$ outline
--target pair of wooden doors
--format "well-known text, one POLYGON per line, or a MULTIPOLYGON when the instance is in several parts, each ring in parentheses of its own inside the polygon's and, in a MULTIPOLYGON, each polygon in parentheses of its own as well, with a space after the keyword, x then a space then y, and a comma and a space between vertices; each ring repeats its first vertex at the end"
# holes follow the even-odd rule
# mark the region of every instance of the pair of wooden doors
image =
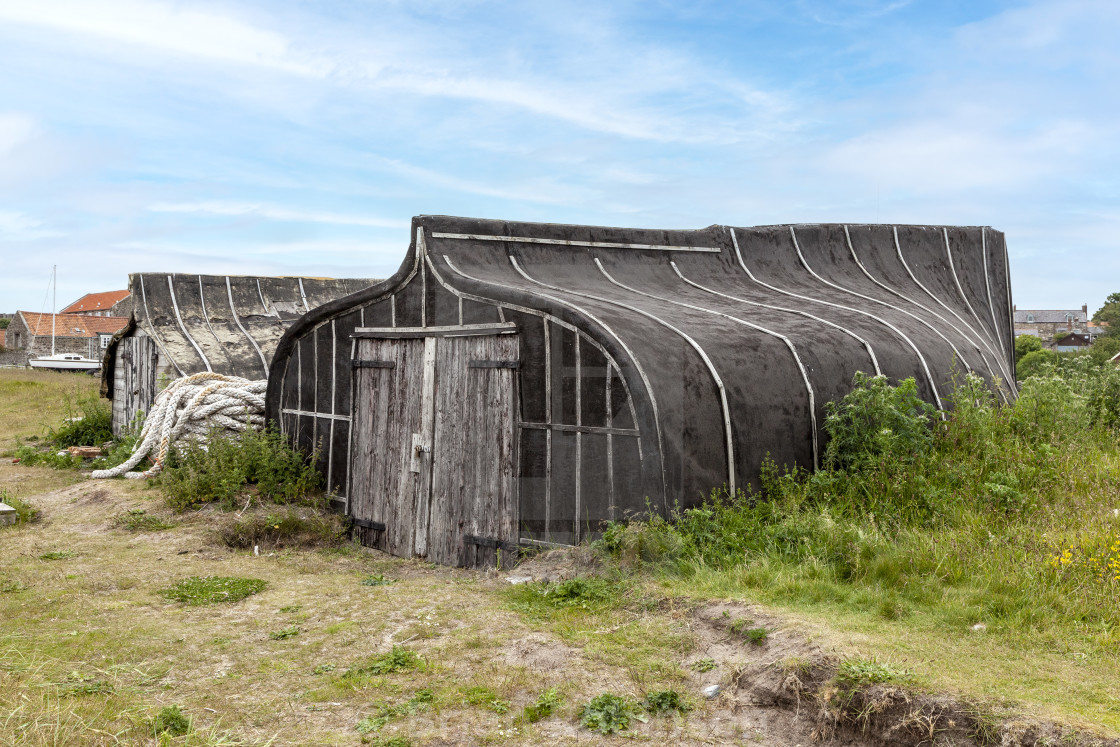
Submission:
POLYGON ((515 479, 516 463, 518 337, 514 324, 432 328, 357 329, 355 333, 354 386, 351 427, 350 513, 362 543, 401 557, 423 557, 434 563, 468 567, 487 567, 513 560, 517 551, 518 523, 515 479))

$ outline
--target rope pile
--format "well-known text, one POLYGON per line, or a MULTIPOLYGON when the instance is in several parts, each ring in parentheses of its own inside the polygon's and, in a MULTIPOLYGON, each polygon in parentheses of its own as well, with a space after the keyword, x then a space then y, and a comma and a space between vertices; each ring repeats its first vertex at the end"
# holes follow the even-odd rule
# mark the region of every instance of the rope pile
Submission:
POLYGON ((142 479, 157 475, 162 469, 172 444, 185 437, 203 440, 216 428, 237 432, 264 425, 266 380, 252 381, 243 378, 205 372, 177 379, 157 396, 144 423, 137 446, 128 461, 111 469, 93 471, 90 478, 101 479, 123 475, 130 479, 142 479), (151 457, 154 466, 143 472, 131 471, 146 457, 151 457))

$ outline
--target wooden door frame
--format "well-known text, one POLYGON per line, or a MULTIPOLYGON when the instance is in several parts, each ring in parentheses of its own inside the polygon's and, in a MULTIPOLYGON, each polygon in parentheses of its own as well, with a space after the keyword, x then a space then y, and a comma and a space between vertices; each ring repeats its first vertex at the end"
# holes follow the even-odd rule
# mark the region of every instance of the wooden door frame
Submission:
MULTIPOLYGON (((424 368, 424 391, 428 388, 429 362, 434 373, 435 347, 427 343, 429 338, 503 335, 520 333, 518 325, 512 321, 497 323, 419 327, 358 327, 352 332, 351 363, 356 360, 358 339, 425 339, 424 368)), ((513 418, 513 469, 511 489, 511 499, 514 510, 520 513, 520 466, 522 429, 520 413, 520 375, 512 377, 512 401, 516 411, 513 418)), ((421 424, 427 434, 429 449, 434 439, 434 420, 435 388, 439 384, 432 380, 432 398, 424 397, 431 412, 421 412, 421 424)), ((347 457, 350 461, 347 471, 346 502, 346 516, 352 516, 351 509, 354 470, 353 455, 348 444, 347 457)), ((355 425, 354 413, 356 408, 358 375, 351 376, 351 406, 350 439, 355 425)), ((415 518, 414 545, 418 549, 421 544, 419 528, 421 512, 418 505, 415 518)), ((431 491, 432 460, 430 456, 426 465, 425 491, 431 491)), ((423 518, 430 524, 430 494, 424 502, 423 518)), ((423 550, 427 552, 427 531, 423 537, 423 550)), ((516 542, 520 546, 520 529, 518 525, 516 542)))

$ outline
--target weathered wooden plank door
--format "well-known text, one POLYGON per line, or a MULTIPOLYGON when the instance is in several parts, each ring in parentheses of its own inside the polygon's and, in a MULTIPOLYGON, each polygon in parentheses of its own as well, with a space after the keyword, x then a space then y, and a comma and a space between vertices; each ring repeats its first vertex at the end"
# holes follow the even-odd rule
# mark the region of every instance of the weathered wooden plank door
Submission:
POLYGON ((416 522, 427 509, 430 473, 431 416, 433 401, 435 339, 430 338, 399 339, 360 339, 356 346, 351 445, 350 512, 362 543, 402 557, 426 553, 423 543, 417 544, 416 522), (425 447, 418 451, 413 444, 425 447))
POLYGON ((362 543, 403 557, 422 556, 435 563, 471 567, 486 567, 512 561, 519 540, 515 478, 518 416, 516 387, 519 350, 517 335, 508 330, 496 335, 432 328, 383 330, 394 337, 357 339, 352 417, 350 510, 362 543))
POLYGON ((440 338, 437 354, 437 378, 428 560, 443 564, 470 567, 490 567, 502 562, 508 564, 515 558, 518 544, 518 521, 515 491, 516 429, 518 418, 516 387, 520 348, 515 334, 440 338))

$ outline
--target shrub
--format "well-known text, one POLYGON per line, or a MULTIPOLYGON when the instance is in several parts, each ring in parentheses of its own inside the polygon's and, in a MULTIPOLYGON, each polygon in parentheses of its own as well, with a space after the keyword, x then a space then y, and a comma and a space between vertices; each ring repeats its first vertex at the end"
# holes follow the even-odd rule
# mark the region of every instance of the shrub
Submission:
POLYGON ((111 406, 109 402, 94 394, 78 398, 76 402, 68 396, 66 402, 68 418, 57 430, 49 429, 48 439, 55 447, 62 448, 73 446, 98 446, 113 440, 111 421, 111 406))
POLYGON ((162 708, 152 721, 152 729, 154 736, 159 737, 165 733, 173 737, 184 736, 191 731, 191 721, 186 715, 182 713, 178 704, 162 708))
POLYGON ((176 601, 192 606, 220 603, 233 603, 264 590, 267 586, 267 582, 261 579, 230 577, 189 577, 159 591, 160 595, 171 601, 176 601))
POLYGON ((609 735, 627 729, 634 715, 633 703, 627 698, 610 693, 604 693, 594 698, 582 707, 579 714, 579 719, 582 726, 598 732, 603 735, 609 735))
POLYGON ((823 426, 828 438, 824 462, 832 469, 856 469, 887 460, 910 461, 927 450, 932 440, 930 422, 935 410, 918 396, 915 379, 907 378, 897 386, 891 386, 885 376, 871 376, 857 371, 853 381, 853 390, 838 403, 826 403, 826 418, 823 426))
POLYGON ((254 484, 258 497, 278 503, 305 503, 311 505, 321 505, 321 477, 316 468, 317 456, 308 458, 289 444, 283 435, 272 429, 261 431, 249 429, 235 436, 213 431, 205 444, 193 440, 172 451, 158 480, 173 508, 183 511, 215 500, 232 507, 235 497, 244 494, 247 485, 254 484))

